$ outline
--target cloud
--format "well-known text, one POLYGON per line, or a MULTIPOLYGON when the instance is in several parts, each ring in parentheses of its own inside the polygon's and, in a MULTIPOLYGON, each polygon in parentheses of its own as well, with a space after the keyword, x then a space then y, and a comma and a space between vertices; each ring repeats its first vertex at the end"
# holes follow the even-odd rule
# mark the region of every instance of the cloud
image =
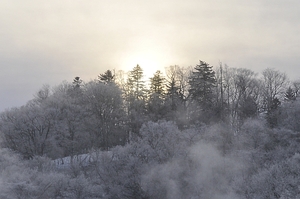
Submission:
MULTIPOLYGON (((71 1, 61 1, 57 0, 45 2, 30 0, 25 2, 20 0, 12 1, 5 0, 0 2, 0 25, 1 29, 0 46, 0 61, 3 81, 13 84, 13 76, 20 81, 27 82, 26 74, 32 74, 31 79, 35 80, 36 86, 30 86, 32 91, 41 86, 40 82, 49 81, 49 84, 57 84, 65 79, 69 80, 76 76, 80 76, 87 80, 93 78, 108 69, 122 69, 129 70, 135 66, 136 56, 154 59, 152 68, 163 70, 167 66, 176 64, 184 66, 196 64, 200 58, 216 66, 221 61, 233 67, 247 67, 257 71, 267 67, 272 67, 285 70, 289 74, 295 76, 299 71, 299 48, 298 48, 300 29, 297 25, 300 14, 298 10, 300 3, 294 0, 284 1, 280 0, 272 1, 263 1, 230 0, 225 3, 221 0, 205 1, 190 0, 186 1, 173 1, 169 0, 161 1, 145 1, 129 0, 125 2, 120 0, 86 1, 77 0, 71 1), (43 74, 52 73, 51 80, 40 77, 34 74, 43 74), (19 71, 12 73, 11 69, 19 71), (132 60, 127 62, 129 56, 132 60), (286 62, 286 65, 278 64, 286 62)), ((15 86, 6 89, 17 89, 15 86)))

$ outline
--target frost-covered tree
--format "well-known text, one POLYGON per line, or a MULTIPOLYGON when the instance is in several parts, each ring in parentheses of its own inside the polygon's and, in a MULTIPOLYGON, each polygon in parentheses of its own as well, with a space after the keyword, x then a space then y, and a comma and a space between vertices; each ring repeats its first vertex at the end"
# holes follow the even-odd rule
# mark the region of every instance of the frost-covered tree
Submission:
POLYGON ((91 179, 81 174, 77 176, 72 176, 67 172, 58 171, 54 164, 49 158, 36 156, 31 160, 24 160, 18 155, 7 149, 0 148, 0 171, 1 169, 0 178, 0 198, 6 199, 25 198, 69 198, 88 199, 103 198, 104 192, 101 185, 94 183, 91 179))
POLYGON ((277 124, 277 120, 279 112, 280 111, 276 109, 280 106, 279 105, 284 97, 284 92, 286 88, 287 81, 287 77, 286 74, 276 70, 268 68, 269 69, 264 70, 263 73, 263 87, 262 91, 263 99, 263 109, 266 111, 267 115, 267 119, 271 127, 275 127, 277 124))
POLYGON ((262 93, 263 91, 265 110, 269 111, 272 105, 275 98, 279 99, 280 100, 283 96, 284 90, 285 92, 287 82, 287 78, 286 74, 276 70, 268 68, 263 71, 263 88, 262 93))
POLYGON ((84 119, 88 117, 88 113, 87 113, 83 103, 83 89, 79 87, 75 87, 68 83, 64 82, 55 88, 53 94, 50 99, 50 103, 49 106, 53 109, 57 109, 59 113, 58 118, 55 124, 56 140, 56 145, 61 153, 61 157, 77 155, 86 152, 89 148, 89 139, 90 137, 85 134, 85 130, 83 127, 83 123, 84 119))
POLYGON ((225 66, 222 70, 222 84, 220 82, 221 76, 219 71, 217 71, 219 84, 217 90, 219 94, 217 94, 219 100, 223 101, 223 112, 226 116, 224 121, 231 123, 231 125, 238 129, 242 125, 243 121, 250 117, 254 117, 258 115, 260 97, 261 85, 256 73, 248 69, 242 68, 232 68, 225 66), (220 88, 221 84, 223 89, 220 88))
POLYGON ((32 104, 34 104, 39 105, 45 102, 47 99, 51 94, 50 86, 46 84, 47 85, 43 85, 41 89, 38 90, 34 96, 34 99, 29 102, 32 104))
POLYGON ((121 144, 126 142, 125 113, 123 107, 123 103, 121 90, 116 85, 112 84, 104 84, 94 81, 92 81, 85 85, 84 98, 84 107, 86 110, 88 116, 82 121, 86 129, 85 132, 91 134, 91 141, 93 147, 102 148, 107 150, 110 147, 117 144, 121 144))
POLYGON ((96 160, 91 167, 92 175, 96 177, 97 181, 96 182, 104 185, 105 194, 107 198, 156 198, 146 193, 145 188, 142 183, 144 179, 143 176, 154 166, 161 163, 165 163, 169 160, 176 157, 184 157, 185 144, 187 140, 179 130, 175 124, 171 122, 161 122, 159 123, 149 122, 143 126, 140 131, 140 137, 136 142, 132 142, 123 147, 119 146, 114 148, 109 152, 105 153, 96 154, 92 157, 96 160))
POLYGON ((278 119, 279 119, 278 126, 282 127, 298 132, 300 131, 300 101, 298 100, 294 101, 292 102, 294 103, 287 103, 283 104, 281 109, 281 113, 278 119))
POLYGON ((20 108, 14 108, 6 111, 1 114, 0 123, 1 132, 3 133, 4 141, 5 146, 11 149, 20 153, 26 158, 31 158, 36 155, 42 156, 47 154, 49 155, 54 147, 52 142, 54 138, 54 126, 56 118, 56 111, 51 109, 43 109, 39 106, 31 104, 20 108))

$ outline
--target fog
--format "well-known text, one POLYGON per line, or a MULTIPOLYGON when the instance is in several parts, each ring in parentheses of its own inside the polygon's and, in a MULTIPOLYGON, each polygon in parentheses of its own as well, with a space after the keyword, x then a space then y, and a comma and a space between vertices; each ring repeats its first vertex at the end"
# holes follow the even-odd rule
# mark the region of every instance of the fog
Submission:
POLYGON ((271 68, 266 68, 260 75, 246 68, 236 68, 225 66, 215 68, 205 61, 201 61, 194 67, 185 67, 174 65, 166 68, 166 76, 159 71, 153 74, 147 86, 143 77, 143 68, 137 65, 125 75, 108 70, 89 81, 83 81, 79 76, 70 81, 65 81, 54 87, 42 85, 29 101, 21 106, 4 110, 0 115, 0 197, 4 199, 17 198, 71 198, 88 199, 103 198, 110 199, 120 198, 124 199, 141 198, 147 199, 184 198, 234 198, 246 199, 251 198, 299 198, 299 158, 300 104, 298 95, 300 87, 299 81, 290 81, 284 72, 271 68))

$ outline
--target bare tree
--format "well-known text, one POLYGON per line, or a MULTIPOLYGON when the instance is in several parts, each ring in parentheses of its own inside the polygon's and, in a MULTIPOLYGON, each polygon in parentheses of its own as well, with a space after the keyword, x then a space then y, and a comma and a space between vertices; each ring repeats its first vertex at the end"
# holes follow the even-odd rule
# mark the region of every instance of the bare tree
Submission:
POLYGON ((260 97, 260 82, 258 78, 256 73, 248 69, 240 68, 231 68, 226 65, 222 69, 222 74, 221 69, 217 70, 216 74, 218 84, 217 89, 217 93, 218 101, 221 101, 223 109, 227 116, 226 120, 231 123, 232 126, 239 128, 243 120, 249 117, 255 116, 258 111, 258 105, 260 97))
POLYGON ((173 65, 166 68, 165 67, 166 79, 166 102, 169 103, 170 109, 169 114, 169 118, 176 121, 178 125, 182 127, 187 124, 188 117, 187 110, 187 102, 189 91, 188 93, 189 86, 188 79, 192 70, 192 67, 181 67, 177 65, 173 65))
POLYGON ((277 98, 280 100, 282 98, 286 88, 288 81, 286 74, 276 70, 269 68, 265 70, 264 70, 262 74, 263 74, 263 88, 262 92, 264 99, 264 105, 265 110, 269 111, 271 108, 273 101, 277 98))
POLYGON ((38 106, 24 106, 20 108, 15 108, 2 113, 0 121, 1 132, 4 134, 4 142, 5 146, 14 150, 20 153, 26 158, 31 158, 36 155, 42 156, 50 153, 53 144, 51 141, 53 137, 54 124, 55 118, 55 114, 53 114, 53 110, 47 110, 43 109, 38 106))
POLYGON ((264 70, 263 73, 263 83, 262 87, 263 103, 263 110, 266 111, 266 118, 269 125, 272 128, 276 127, 278 123, 279 112, 278 109, 280 105, 282 100, 284 99, 284 95, 288 82, 286 74, 273 69, 267 68, 269 69, 264 70))

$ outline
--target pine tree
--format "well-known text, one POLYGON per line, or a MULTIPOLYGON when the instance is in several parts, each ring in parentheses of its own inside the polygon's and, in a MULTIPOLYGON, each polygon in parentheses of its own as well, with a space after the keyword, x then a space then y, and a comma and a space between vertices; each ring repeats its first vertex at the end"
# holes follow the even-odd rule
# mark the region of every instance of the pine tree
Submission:
POLYGON ((110 83, 114 81, 115 74, 114 76, 111 70, 107 70, 104 74, 100 74, 98 77, 99 81, 108 84, 106 83, 110 83))
POLYGON ((69 94, 73 97, 79 97, 82 93, 82 83, 83 81, 79 78, 81 77, 76 76, 78 77, 75 77, 72 83, 73 84, 72 89, 69 90, 69 94))
POLYGON ((78 76, 74 78, 73 83, 74 87, 76 88, 80 88, 82 81, 80 78, 80 76, 79 78, 78 76))
POLYGON ((164 80, 165 80, 160 71, 158 70, 150 80, 150 85, 149 96, 147 106, 147 112, 150 118, 154 121, 156 121, 164 118, 167 112, 167 108, 164 102, 165 98, 164 80))
POLYGON ((209 66, 206 62, 200 61, 200 64, 195 66, 195 71, 193 71, 189 81, 190 87, 189 93, 192 101, 197 102, 197 103, 203 110, 206 109, 211 109, 213 105, 213 91, 216 82, 215 73, 212 69, 212 66, 209 66))
POLYGON ((216 82, 215 73, 212 69, 212 66, 210 66, 206 62, 200 61, 200 64, 196 65, 189 79, 190 89, 189 88, 190 100, 190 119, 192 123, 196 123, 203 122, 207 123, 211 121, 214 117, 214 99, 213 90, 215 87, 216 82))
POLYGON ((178 100, 179 98, 179 89, 177 85, 176 84, 176 80, 177 79, 173 78, 168 82, 167 81, 166 88, 166 95, 169 100, 170 98, 171 104, 171 109, 175 111, 177 108, 177 104, 176 102, 180 100, 178 100))
POLYGON ((127 82, 124 89, 124 93, 126 102, 128 118, 129 122, 130 131, 136 134, 138 134, 140 128, 144 122, 145 118, 145 102, 146 96, 145 91, 145 85, 143 79, 143 72, 142 68, 138 65, 137 66, 133 68, 133 70, 129 72, 127 82))
POLYGON ((157 71, 156 72, 152 78, 150 78, 150 93, 155 93, 159 95, 162 95, 164 92, 164 78, 163 78, 161 73, 159 70, 157 71))
POLYGON ((296 99, 296 94, 292 88, 290 86, 285 93, 285 98, 284 96, 285 101, 295 101, 296 99))
POLYGON ((129 90, 130 94, 137 100, 142 99, 144 99, 145 95, 145 85, 143 80, 143 70, 138 64, 137 66, 133 68, 133 70, 129 72, 127 83, 129 90))

